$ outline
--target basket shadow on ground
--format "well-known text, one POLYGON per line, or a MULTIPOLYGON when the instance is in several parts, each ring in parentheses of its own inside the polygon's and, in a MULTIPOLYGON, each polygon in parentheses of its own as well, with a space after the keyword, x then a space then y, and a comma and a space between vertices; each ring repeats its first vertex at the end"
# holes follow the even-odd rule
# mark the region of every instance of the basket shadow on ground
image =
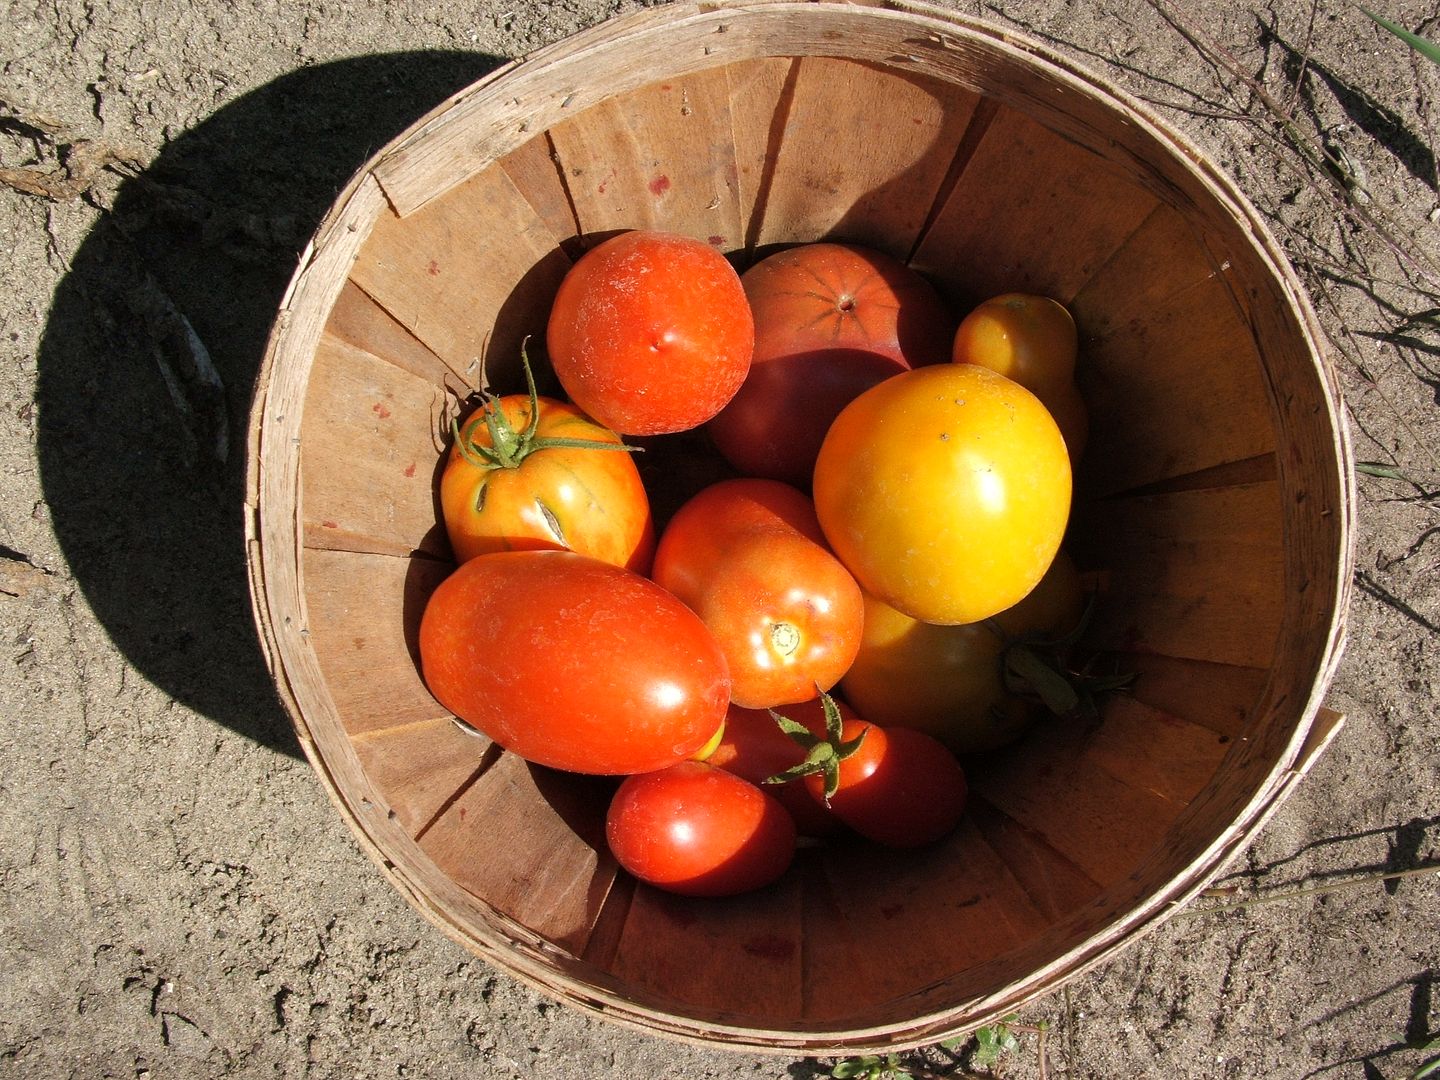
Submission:
POLYGON ((380 146, 445 98, 504 63, 502 58, 479 53, 427 51, 361 57, 297 70, 238 99, 166 146, 148 169, 123 183, 110 210, 85 239, 56 291, 38 352, 39 464, 43 489, 60 547, 95 617, 134 667, 160 689, 195 711, 271 749, 298 756, 299 747, 267 670, 252 621, 243 538, 246 433, 251 395, 276 311, 304 246, 343 185, 380 146))

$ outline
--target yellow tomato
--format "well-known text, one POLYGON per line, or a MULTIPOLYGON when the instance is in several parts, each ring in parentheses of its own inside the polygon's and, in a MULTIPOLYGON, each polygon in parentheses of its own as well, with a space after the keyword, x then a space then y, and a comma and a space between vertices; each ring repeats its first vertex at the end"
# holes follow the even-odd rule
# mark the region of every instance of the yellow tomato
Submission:
POLYGON ((1064 435, 1073 461, 1078 461, 1088 436, 1088 414, 1074 381, 1079 336, 1072 316, 1065 306, 1046 296, 1009 292, 992 298, 975 307, 961 322, 954 339, 952 355, 953 362, 977 364, 994 370, 1031 390, 1046 405, 1064 435))
POLYGON ((841 693, 860 716, 877 725, 918 728, 943 742, 956 754, 991 749, 1014 740, 1028 725, 1031 711, 1025 702, 1007 693, 1002 681, 1000 665, 1004 641, 994 628, 985 622, 943 626, 917 621, 874 597, 866 595, 861 650, 840 684, 841 693))
POLYGON ((1069 518, 1072 471, 1065 443, 1051 415, 1030 391, 988 369, 971 364, 941 364, 901 373, 868 390, 843 410, 829 430, 817 460, 813 489, 817 515, 831 548, 865 590, 913 618, 940 625, 977 622, 1010 608, 1037 585, 1056 555, 1069 518))

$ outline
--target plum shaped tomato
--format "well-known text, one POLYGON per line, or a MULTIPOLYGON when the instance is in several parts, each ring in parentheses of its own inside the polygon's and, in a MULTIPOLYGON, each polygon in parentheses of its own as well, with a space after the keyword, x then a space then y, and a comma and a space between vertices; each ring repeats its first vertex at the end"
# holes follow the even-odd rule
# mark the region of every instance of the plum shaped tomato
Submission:
POLYGON ((739 477, 708 486, 680 507, 661 534, 652 571, 653 580, 689 606, 713 633, 727 659, 733 702, 750 709, 809 700, 836 682, 853 660, 861 632, 862 602, 859 585, 826 546, 809 497, 781 481, 739 477))
POLYGON ((621 434, 656 435, 688 430, 709 421, 736 393, 750 368, 755 325, 737 273, 720 252, 695 238, 640 229, 612 237, 585 253, 566 274, 557 293, 547 324, 547 346, 552 367, 572 402, 601 424, 621 434))
POLYGON ((776 881, 791 864, 796 846, 795 824, 780 803, 753 783, 707 763, 688 761, 657 771, 627 777, 613 796, 606 818, 607 844, 620 866, 639 879, 664 890, 691 896, 728 896, 758 888, 776 881))
POLYGON ((1033 391, 1051 413, 1064 436, 1073 462, 1080 459, 1088 436, 1088 411, 1075 383, 1078 335, 1073 317, 1067 307, 1047 296, 1023 293, 1005 293, 982 302, 961 320, 952 344, 952 360, 957 363, 974 363, 990 368, 1033 391))
POLYGON ((663 768, 689 757, 710 739, 723 721, 730 689, 723 653, 697 616, 662 588, 632 571, 568 551, 527 550, 481 555, 463 563, 437 587, 424 609, 419 630, 419 651, 424 681, 441 704, 506 749, 537 764, 580 773, 620 775, 663 768))
POLYGON ((629 450, 613 432, 596 424, 571 404, 537 396, 527 360, 528 393, 496 397, 488 394, 463 424, 458 424, 439 486, 442 517, 457 562, 496 550, 567 549, 648 574, 656 538, 647 492, 629 450))
POLYGON ((769 477, 807 486, 826 429, 846 403, 884 378, 911 367, 944 361, 950 356, 955 322, 930 282, 906 264, 882 252, 861 246, 826 242, 800 245, 774 253, 746 270, 741 279, 755 319, 755 347, 750 371, 738 393, 707 427, 717 448, 743 475, 769 477))
POLYGON ((806 760, 780 776, 803 783, 812 797, 825 805, 846 825, 862 836, 890 847, 907 848, 933 844, 954 829, 963 815, 969 791, 963 768, 945 745, 926 733, 911 728, 878 726, 860 718, 845 719, 828 693, 820 698, 828 722, 823 737, 782 715, 776 717, 806 751, 806 760))
POLYGON ((830 428, 817 459, 813 488, 816 512, 831 549, 868 592, 915 619, 944 624, 977 622, 1016 604, 1039 582, 1057 553, 1068 522, 1071 494, 1071 467, 1065 443, 1051 415, 1030 391, 986 368, 970 364, 943 364, 900 373, 867 391, 845 408, 830 428))

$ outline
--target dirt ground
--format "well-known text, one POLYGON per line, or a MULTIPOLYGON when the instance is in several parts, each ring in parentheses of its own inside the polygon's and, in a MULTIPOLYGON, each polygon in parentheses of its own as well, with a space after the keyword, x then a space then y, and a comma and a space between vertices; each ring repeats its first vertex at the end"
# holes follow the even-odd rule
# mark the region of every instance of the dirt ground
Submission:
MULTIPOLYGON (((613 1026, 543 998, 451 944, 385 883, 323 794, 272 691, 252 629, 241 542, 244 435, 249 398, 270 322, 300 249, 340 186, 377 147, 445 96, 509 59, 626 9, 616 0, 375 2, 13 0, 0 15, 0 357, 0 634, 8 666, 0 683, 0 1073, 20 1077, 822 1077, 835 1065, 685 1046, 613 1026), (192 365, 185 320, 208 350, 217 379, 192 365)), ((1221 162, 1260 208, 1294 260, 1327 332, 1360 463, 1356 577, 1347 654, 1327 700, 1349 720, 1324 758, 1220 881, 1229 897, 1203 898, 1103 967, 1026 1009, 1020 1021, 1050 1026, 1044 1047, 1028 1032, 996 1071, 1012 1078, 1409 1078, 1440 1054, 1435 972, 1440 953, 1440 719, 1434 707, 1440 623, 1440 361, 1436 143, 1440 72, 1344 0, 1234 0, 1163 5, 1145 0, 964 1, 952 7, 1030 34, 1131 92, 1221 162), (1293 134, 1349 163, 1348 196, 1287 143, 1271 106, 1292 115, 1293 134)), ((1440 37, 1440 8, 1431 0, 1373 0, 1400 24, 1440 37)), ((956 1072, 974 1056, 931 1049, 905 1058, 908 1072, 956 1072)))

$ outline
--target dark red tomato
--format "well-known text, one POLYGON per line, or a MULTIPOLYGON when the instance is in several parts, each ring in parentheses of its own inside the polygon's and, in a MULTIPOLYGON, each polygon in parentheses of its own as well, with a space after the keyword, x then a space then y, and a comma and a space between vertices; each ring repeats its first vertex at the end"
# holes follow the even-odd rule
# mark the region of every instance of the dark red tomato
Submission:
POLYGON ((419 630, 419 650, 424 680, 442 705, 507 749, 528 760, 558 769, 592 774, 627 774, 663 768, 689 757, 711 737, 723 720, 730 690, 724 657, 712 635, 689 609, 653 582, 621 567, 567 551, 528 550, 485 554, 467 561, 439 585, 426 605, 419 630))
POLYGON ((783 250, 753 265, 741 278, 755 318, 755 348, 750 372, 739 392, 708 426, 717 448, 741 473, 807 484, 827 427, 848 401, 887 377, 910 367, 950 359, 955 320, 928 281, 901 261, 876 250, 838 243, 814 243, 783 250))
POLYGON ((827 733, 822 741, 831 751, 818 758, 812 748, 811 761, 831 760, 829 768, 814 771, 800 778, 813 799, 828 806, 833 814, 859 834, 884 845, 903 848, 918 847, 935 842, 953 830, 964 813, 968 789, 964 771, 953 754, 935 738, 917 730, 899 727, 885 728, 857 718, 846 718, 827 714, 827 733))
POLYGON ((781 804, 750 781, 707 763, 688 761, 657 771, 629 777, 617 789, 606 818, 607 843, 620 866, 642 881, 671 892, 695 896, 728 896, 762 887, 778 879, 790 865, 796 848, 796 827, 781 804))
POLYGON ((721 253, 699 240, 680 235, 642 230, 619 234, 591 249, 574 264, 560 286, 547 324, 547 344, 552 367, 571 400, 599 423, 621 434, 650 435, 685 431, 709 420, 735 395, 750 368, 755 327, 738 275, 721 253))
MULTIPOLYGON (((704 761, 758 785, 799 764, 806 753, 796 741, 784 733, 768 710, 754 710, 731 704, 718 743, 704 761)), ((811 797, 802 783, 768 785, 767 789, 790 813, 800 834, 815 837, 827 836, 837 831, 838 822, 828 809, 811 797)), ((803 724, 819 737, 825 734, 825 718, 818 698, 810 701, 786 706, 783 711, 788 718, 803 724)), ((854 716, 844 704, 837 702, 843 715, 854 716)))
POLYGON ((701 491, 678 510, 660 537, 651 577, 696 612, 721 645, 730 672, 732 701, 747 708, 764 708, 808 700, 837 683, 858 651, 863 619, 863 598, 854 578, 824 545, 812 503, 801 491, 779 481, 744 478, 722 481, 701 491))

